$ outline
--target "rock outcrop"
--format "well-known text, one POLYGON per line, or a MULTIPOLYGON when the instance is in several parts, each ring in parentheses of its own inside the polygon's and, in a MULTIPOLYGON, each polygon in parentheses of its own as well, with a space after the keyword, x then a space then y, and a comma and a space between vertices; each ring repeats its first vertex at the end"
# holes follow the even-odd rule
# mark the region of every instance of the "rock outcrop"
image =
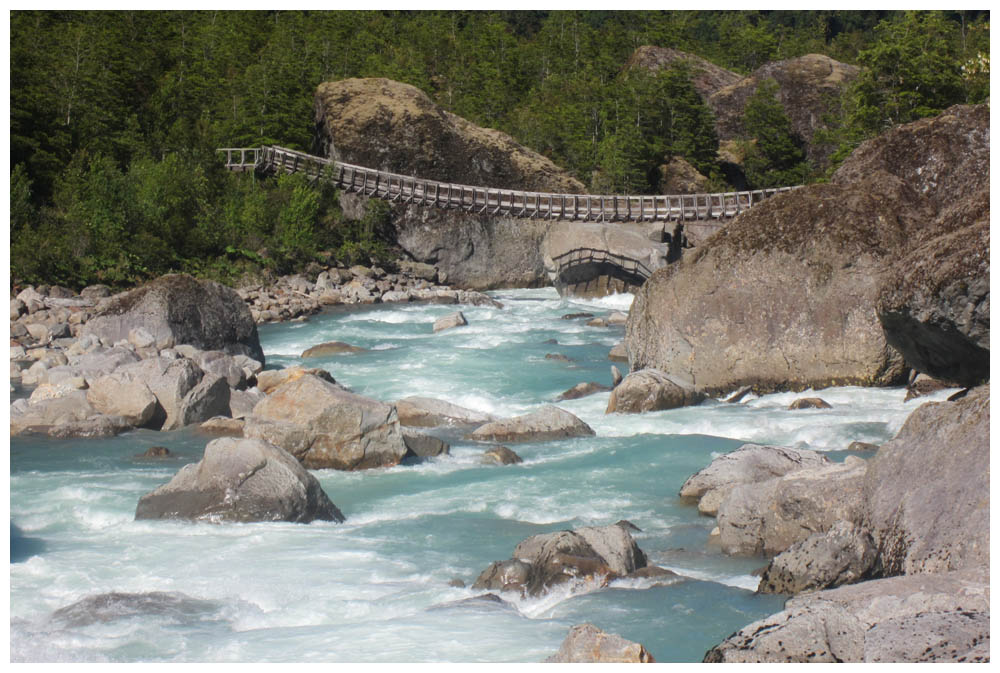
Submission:
POLYGON ((213 281, 199 281, 185 274, 174 274, 161 277, 137 289, 108 299, 84 327, 84 334, 93 334, 109 345, 128 339, 132 330, 141 329, 153 338, 151 344, 160 349, 188 343, 203 350, 221 350, 231 354, 243 354, 263 363, 264 355, 260 345, 255 323, 245 303, 234 290, 213 281))
POLYGON ((143 496, 137 505, 136 519, 186 519, 218 522, 284 521, 306 523, 316 520, 343 522, 344 516, 323 491, 317 479, 305 470, 294 457, 279 447, 254 439, 219 438, 208 443, 201 461, 185 466, 166 484, 143 496))
POLYGON ((721 143, 742 136, 743 112, 747 102, 762 82, 771 79, 778 84, 777 98, 785 110, 794 132, 805 141, 808 158, 822 167, 835 147, 812 142, 817 130, 825 129, 824 116, 836 111, 842 91, 858 76, 858 67, 842 63, 821 54, 809 54, 797 58, 768 63, 754 71, 750 76, 717 90, 709 97, 708 102, 716 117, 716 128, 721 143))
POLYGON ((254 408, 252 415, 246 419, 244 433, 248 437, 264 439, 288 451, 310 469, 330 468, 344 470, 356 470, 397 465, 407 453, 394 406, 347 391, 318 377, 307 374, 281 384, 254 408))
POLYGON ((692 76, 692 85, 706 103, 715 92, 738 83, 743 79, 739 74, 720 67, 698 56, 670 48, 646 45, 636 49, 625 64, 626 69, 642 68, 655 72, 677 65, 681 65, 690 69, 692 76))
POLYGON ((551 405, 547 405, 536 411, 525 415, 499 420, 484 424, 468 435, 467 438, 475 441, 511 443, 541 441, 595 435, 594 431, 585 423, 569 412, 551 405))
MULTIPOLYGON (((988 211, 989 106, 955 106, 938 117, 905 125, 862 145, 838 170, 830 184, 816 184, 774 197, 743 214, 692 254, 655 273, 636 295, 627 326, 626 343, 632 369, 653 368, 693 381, 697 389, 718 395, 750 384, 757 392, 838 385, 892 385, 906 382, 904 360, 891 346, 878 316, 883 287, 894 278, 893 264, 932 238, 974 226, 988 211)), ((973 287, 964 306, 988 306, 973 287)))
POLYGON ((539 596, 564 583, 577 583, 587 586, 602 585, 615 578, 627 576, 647 566, 647 559, 630 534, 631 524, 623 521, 609 526, 582 528, 532 536, 517 545, 510 560, 495 562, 480 574, 472 588, 490 590, 517 591, 524 595, 539 596))
POLYGON ((655 663, 655 660, 642 644, 629 641, 616 634, 606 633, 592 624, 587 623, 572 627, 557 653, 545 660, 545 663, 655 663))

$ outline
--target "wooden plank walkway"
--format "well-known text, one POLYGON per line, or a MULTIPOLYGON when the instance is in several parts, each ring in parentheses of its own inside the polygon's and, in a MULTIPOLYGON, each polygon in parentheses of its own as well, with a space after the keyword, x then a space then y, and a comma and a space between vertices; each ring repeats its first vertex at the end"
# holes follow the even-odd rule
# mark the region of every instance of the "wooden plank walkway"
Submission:
POLYGON ((587 221, 607 221, 660 222, 682 220, 715 220, 731 218, 776 194, 799 188, 787 187, 752 191, 683 195, 661 195, 639 196, 562 194, 490 188, 440 182, 386 172, 324 158, 276 146, 266 146, 258 148, 223 148, 217 151, 226 153, 226 165, 230 170, 296 173, 302 173, 312 179, 329 181, 339 189, 393 202, 464 210, 469 212, 518 218, 587 221))

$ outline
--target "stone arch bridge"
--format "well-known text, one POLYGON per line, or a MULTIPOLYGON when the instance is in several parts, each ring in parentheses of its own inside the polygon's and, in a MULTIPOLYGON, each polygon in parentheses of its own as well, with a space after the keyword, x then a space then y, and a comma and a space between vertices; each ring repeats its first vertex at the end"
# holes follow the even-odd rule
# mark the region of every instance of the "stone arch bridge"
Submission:
POLYGON ((547 274, 561 294, 600 295, 615 291, 630 291, 641 285, 657 269, 676 259, 685 243, 708 237, 732 218, 772 196, 798 187, 787 187, 750 191, 679 195, 651 195, 641 196, 558 194, 466 185, 429 180, 363 167, 276 146, 250 148, 222 148, 229 170, 265 173, 301 173, 313 180, 326 180, 343 191, 394 202, 446 209, 460 209, 478 215, 552 221, 542 252, 547 274))

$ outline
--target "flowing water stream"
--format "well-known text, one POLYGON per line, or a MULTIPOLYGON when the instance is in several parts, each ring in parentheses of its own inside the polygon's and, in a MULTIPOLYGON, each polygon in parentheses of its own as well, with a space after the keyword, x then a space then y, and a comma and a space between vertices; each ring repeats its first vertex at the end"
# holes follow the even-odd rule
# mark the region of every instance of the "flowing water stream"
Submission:
MULTIPOLYGON (((525 461, 518 466, 488 466, 479 459, 485 448, 450 433, 451 455, 363 472, 315 471, 325 491, 348 518, 345 524, 211 524, 132 520, 138 498, 168 480, 183 464, 199 460, 207 439, 189 430, 166 433, 139 431, 99 441, 12 438, 10 453, 11 566, 10 571, 11 657, 13 661, 533 662, 555 653, 571 625, 586 622, 644 644, 658 661, 700 661, 705 651, 744 624, 781 609, 785 597, 754 595, 761 559, 727 558, 705 542, 715 522, 676 496, 683 481, 715 457, 748 441, 814 448, 842 461, 850 441, 885 442, 924 399, 904 403, 902 389, 834 388, 819 393, 833 409, 788 411, 790 401, 813 393, 769 395, 734 405, 711 401, 696 407, 637 415, 604 415, 609 392, 558 404, 593 427, 596 437, 510 445, 525 461), (540 599, 461 602, 483 592, 448 585, 456 577, 469 587, 491 561, 509 558, 516 544, 530 535, 588 525, 606 525, 625 518, 642 530, 634 536, 651 561, 682 576, 667 587, 625 582, 574 596, 560 590, 540 599), (137 608, 122 605, 72 618, 52 613, 87 596, 110 592, 170 592, 168 597, 137 608), (168 446, 175 457, 158 461, 135 457, 154 445, 168 446)), ((630 294, 591 301, 560 299, 553 289, 493 292, 504 309, 426 305, 384 305, 325 313, 302 323, 263 326, 259 331, 270 369, 300 362, 299 354, 311 345, 338 339, 369 350, 311 361, 360 394, 391 401, 410 395, 431 396, 504 417, 532 411, 582 380, 610 384, 609 349, 623 338, 623 327, 588 327, 583 320, 562 320, 566 312, 628 310, 630 294), (433 320, 461 307, 470 325, 434 335, 433 320), (551 353, 566 355, 571 362, 545 358, 551 353)))

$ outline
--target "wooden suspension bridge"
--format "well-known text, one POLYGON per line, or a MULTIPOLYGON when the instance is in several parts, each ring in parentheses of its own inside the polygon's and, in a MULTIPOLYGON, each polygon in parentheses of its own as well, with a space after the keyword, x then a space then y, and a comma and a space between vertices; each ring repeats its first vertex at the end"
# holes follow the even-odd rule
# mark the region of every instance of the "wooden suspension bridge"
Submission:
POLYGON ((226 167, 234 171, 256 171, 264 173, 302 173, 311 179, 328 181, 339 189, 389 201, 518 218, 608 222, 657 222, 728 219, 736 216, 773 195, 799 188, 789 187, 747 191, 682 195, 660 195, 638 196, 559 194, 463 185, 422 179, 354 165, 276 146, 265 146, 256 148, 223 148, 217 151, 226 155, 226 167))

